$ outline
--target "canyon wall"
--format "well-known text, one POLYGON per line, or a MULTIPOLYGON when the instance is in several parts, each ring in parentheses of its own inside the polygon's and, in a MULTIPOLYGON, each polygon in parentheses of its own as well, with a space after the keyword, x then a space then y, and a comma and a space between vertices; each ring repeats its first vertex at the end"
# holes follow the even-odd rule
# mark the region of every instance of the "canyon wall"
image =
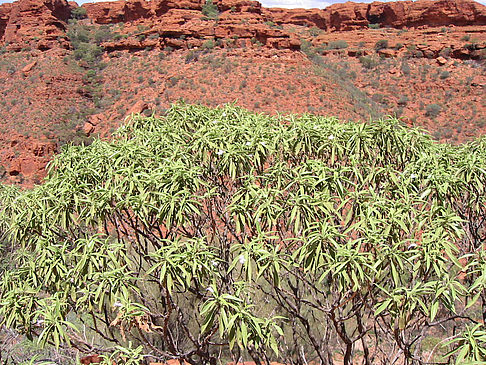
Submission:
MULTIPOLYGON (((349 2, 332 5, 324 9, 295 9, 263 8, 259 2, 247 0, 214 0, 221 14, 220 19, 221 28, 217 32, 231 36, 233 31, 235 36, 249 29, 244 23, 251 25, 253 37, 265 39, 271 38, 293 38, 287 34, 283 37, 277 29, 272 34, 258 35, 258 24, 265 22, 280 25, 290 24, 312 26, 328 31, 344 31, 365 28, 372 24, 378 24, 382 27, 405 28, 425 26, 447 26, 486 25, 486 6, 470 0, 426 0, 389 2, 357 3, 349 2)), ((65 0, 20 0, 10 4, 0 5, 0 43, 18 44, 18 49, 30 41, 40 39, 36 48, 49 48, 65 36, 66 23, 73 8, 77 7, 76 2, 69 3, 65 0)), ((184 24, 191 20, 200 19, 204 0, 133 0, 121 1, 90 3, 82 5, 91 21, 97 24, 109 24, 150 20, 156 23, 183 28, 184 24)), ((207 26, 194 26, 190 33, 194 36, 207 36, 207 26)))
POLYGON ((38 49, 48 49, 59 44, 59 37, 65 36, 66 23, 71 14, 71 7, 66 0, 21 0, 8 4, 0 5, 0 42, 14 45, 17 43, 20 45, 26 44, 29 40, 39 40, 38 45, 38 49))

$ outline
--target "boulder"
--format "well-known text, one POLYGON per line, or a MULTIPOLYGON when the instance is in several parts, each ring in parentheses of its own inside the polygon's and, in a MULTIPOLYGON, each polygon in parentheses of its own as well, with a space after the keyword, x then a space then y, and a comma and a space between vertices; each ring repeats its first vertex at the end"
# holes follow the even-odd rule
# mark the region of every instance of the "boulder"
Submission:
POLYGON ((140 100, 134 104, 127 112, 126 115, 127 117, 132 115, 133 114, 139 114, 148 109, 148 104, 141 100, 140 100))
POLYGON ((26 74, 27 73, 33 69, 37 63, 37 61, 33 61, 22 68, 22 73, 26 74))
POLYGON ((443 58, 445 57, 440 56, 436 59, 438 64, 440 65, 444 65, 448 62, 447 59, 443 58))

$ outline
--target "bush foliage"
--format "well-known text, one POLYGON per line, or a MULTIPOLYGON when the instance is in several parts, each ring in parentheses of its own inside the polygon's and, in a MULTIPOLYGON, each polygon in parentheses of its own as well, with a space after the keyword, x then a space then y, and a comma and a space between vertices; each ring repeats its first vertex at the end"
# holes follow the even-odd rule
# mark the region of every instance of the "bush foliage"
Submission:
POLYGON ((208 19, 213 20, 217 20, 219 16, 219 12, 218 8, 216 4, 214 4, 212 0, 206 0, 206 1, 202 8, 202 12, 204 16, 208 19))
POLYGON ((96 140, 89 146, 69 146, 52 161, 45 183, 31 190, 21 191, 13 187, 0 188, 1 228, 8 243, 6 264, 1 266, 0 317, 3 325, 49 346, 73 347, 84 353, 98 353, 120 364, 182 358, 192 364, 209 364, 250 359, 267 364, 273 359, 287 364, 330 363, 338 352, 348 365, 359 352, 366 364, 391 363, 397 359, 411 365, 446 359, 458 363, 485 361, 486 330, 481 319, 486 310, 486 254, 484 250, 486 208, 486 138, 460 146, 435 143, 420 130, 404 128, 397 120, 344 124, 335 119, 309 115, 273 117, 251 113, 231 105, 215 109, 181 104, 173 106, 164 117, 135 117, 109 141, 96 140), (438 345, 431 349, 422 341, 432 335, 441 337, 438 345))

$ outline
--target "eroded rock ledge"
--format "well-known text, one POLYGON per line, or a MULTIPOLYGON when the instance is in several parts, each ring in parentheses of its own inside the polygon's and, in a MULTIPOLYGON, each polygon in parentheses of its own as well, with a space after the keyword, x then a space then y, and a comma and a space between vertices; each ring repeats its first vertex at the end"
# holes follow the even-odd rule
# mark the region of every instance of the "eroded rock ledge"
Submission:
MULTIPOLYGON (((136 23, 146 25, 145 30, 138 35, 143 36, 157 33, 163 40, 139 42, 133 39, 121 39, 106 44, 106 50, 139 49, 158 46, 165 47, 199 46, 205 38, 240 40, 240 46, 247 46, 250 39, 272 48, 299 49, 300 39, 283 26, 290 25, 316 27, 326 32, 347 31, 365 28, 374 23, 381 27, 406 28, 429 26, 486 26, 486 6, 471 0, 428 0, 392 2, 352 3, 335 4, 324 9, 295 9, 263 8, 259 2, 247 0, 214 0, 220 14, 217 22, 206 19, 202 13, 205 2, 200 0, 130 0, 124 1, 89 3, 81 6, 86 10, 88 21, 94 24, 136 23), (182 37, 184 42, 178 41, 182 37)), ((69 42, 66 35, 66 26, 72 10, 78 7, 77 3, 64 0, 20 0, 10 4, 0 5, 0 45, 6 45, 15 51, 33 45, 39 49, 47 49, 59 46, 69 49, 69 42)))

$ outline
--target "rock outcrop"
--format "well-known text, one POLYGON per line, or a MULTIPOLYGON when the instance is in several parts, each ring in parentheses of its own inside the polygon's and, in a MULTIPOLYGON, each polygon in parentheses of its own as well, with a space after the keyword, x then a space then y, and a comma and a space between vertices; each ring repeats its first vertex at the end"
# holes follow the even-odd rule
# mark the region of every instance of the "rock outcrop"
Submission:
POLYGON ((427 26, 446 26, 453 25, 457 26, 474 25, 486 25, 486 6, 480 4, 476 2, 467 0, 421 0, 416 2, 402 1, 391 3, 379 3, 375 2, 370 4, 367 10, 367 18, 370 23, 379 24, 383 26, 390 26, 396 28, 427 26))
POLYGON ((425 26, 443 26, 486 25, 486 6, 471 0, 419 0, 417 1, 375 2, 369 4, 349 2, 334 4, 324 9, 281 9, 275 8, 265 9, 265 14, 279 24, 312 25, 324 30, 337 31, 343 31, 363 28, 373 24, 378 24, 383 27, 399 28, 425 26))
MULTIPOLYGON (((104 44, 105 50, 129 50, 134 51, 150 48, 188 48, 199 47, 210 38, 224 42, 232 39, 236 47, 245 47, 257 43, 271 48, 300 49, 300 37, 293 33, 288 25, 315 27, 328 32, 367 29, 372 23, 383 28, 389 27, 395 28, 420 27, 426 25, 436 26, 486 25, 486 7, 471 0, 424 0, 412 1, 360 3, 347 2, 330 6, 324 9, 293 9, 263 8, 259 2, 248 0, 214 0, 220 13, 217 22, 207 21, 202 12, 204 0, 131 0, 83 4, 88 16, 93 22, 100 24, 112 24, 122 22, 137 24, 136 36, 111 41, 104 44)), ((459 58, 469 58, 469 54, 459 58)))
POLYGON ((0 40, 1 40, 5 32, 8 22, 12 6, 12 4, 11 3, 7 3, 5 4, 0 4, 0 40))
MULTIPOLYGON (((360 3, 349 2, 332 5, 324 9, 293 9, 263 8, 259 2, 248 0, 213 0, 220 13, 218 22, 208 22, 203 15, 204 0, 119 0, 117 1, 82 4, 90 21, 96 24, 114 24, 120 22, 145 26, 145 30, 136 32, 140 38, 125 38, 106 44, 106 50, 139 50, 148 47, 196 47, 202 45, 205 39, 212 37, 219 39, 239 39, 237 43, 243 46, 248 45, 249 40, 274 48, 298 49, 300 43, 292 31, 281 29, 286 25, 296 25, 314 27, 327 31, 346 31, 366 28, 373 23, 382 27, 403 28, 427 26, 441 26, 486 25, 486 6, 471 0, 430 0, 360 3), (143 39, 152 35, 152 39, 143 39), (279 29, 268 24, 275 24, 279 29)), ((0 44, 9 43, 9 49, 19 50, 25 47, 44 49, 60 46, 68 48, 70 43, 66 40, 66 23, 70 16, 72 9, 78 5, 62 0, 20 0, 11 4, 0 5, 0 44)))
POLYGON ((48 49, 58 44, 58 38, 65 36, 66 23, 70 16, 71 12, 71 8, 66 0, 20 0, 6 6, 4 4, 0 9, 0 41, 9 44, 9 49, 18 50, 24 47, 33 46, 40 49, 48 49))
POLYGON ((127 22, 150 17, 154 15, 150 11, 150 7, 147 1, 141 0, 131 0, 127 1, 101 2, 84 4, 83 6, 87 11, 88 17, 98 24, 106 24, 122 22, 127 22))
MULTIPOLYGON (((349 2, 332 5, 324 9, 296 9, 262 8, 260 2, 245 0, 222 0, 213 2, 221 12, 231 11, 233 13, 251 13, 261 15, 267 20, 280 24, 289 24, 315 26, 321 29, 341 31, 366 27, 370 24, 378 24, 395 28, 412 27, 427 25, 431 26, 468 25, 486 25, 486 6, 471 0, 430 0, 364 3, 357 3, 349 2)), ((156 0, 152 1, 138 0, 121 1, 90 3, 82 5, 87 11, 88 15, 94 22, 102 24, 125 22, 148 18, 158 17, 165 14, 172 9, 191 10, 201 10, 203 6, 203 1, 195 0, 156 0)))

